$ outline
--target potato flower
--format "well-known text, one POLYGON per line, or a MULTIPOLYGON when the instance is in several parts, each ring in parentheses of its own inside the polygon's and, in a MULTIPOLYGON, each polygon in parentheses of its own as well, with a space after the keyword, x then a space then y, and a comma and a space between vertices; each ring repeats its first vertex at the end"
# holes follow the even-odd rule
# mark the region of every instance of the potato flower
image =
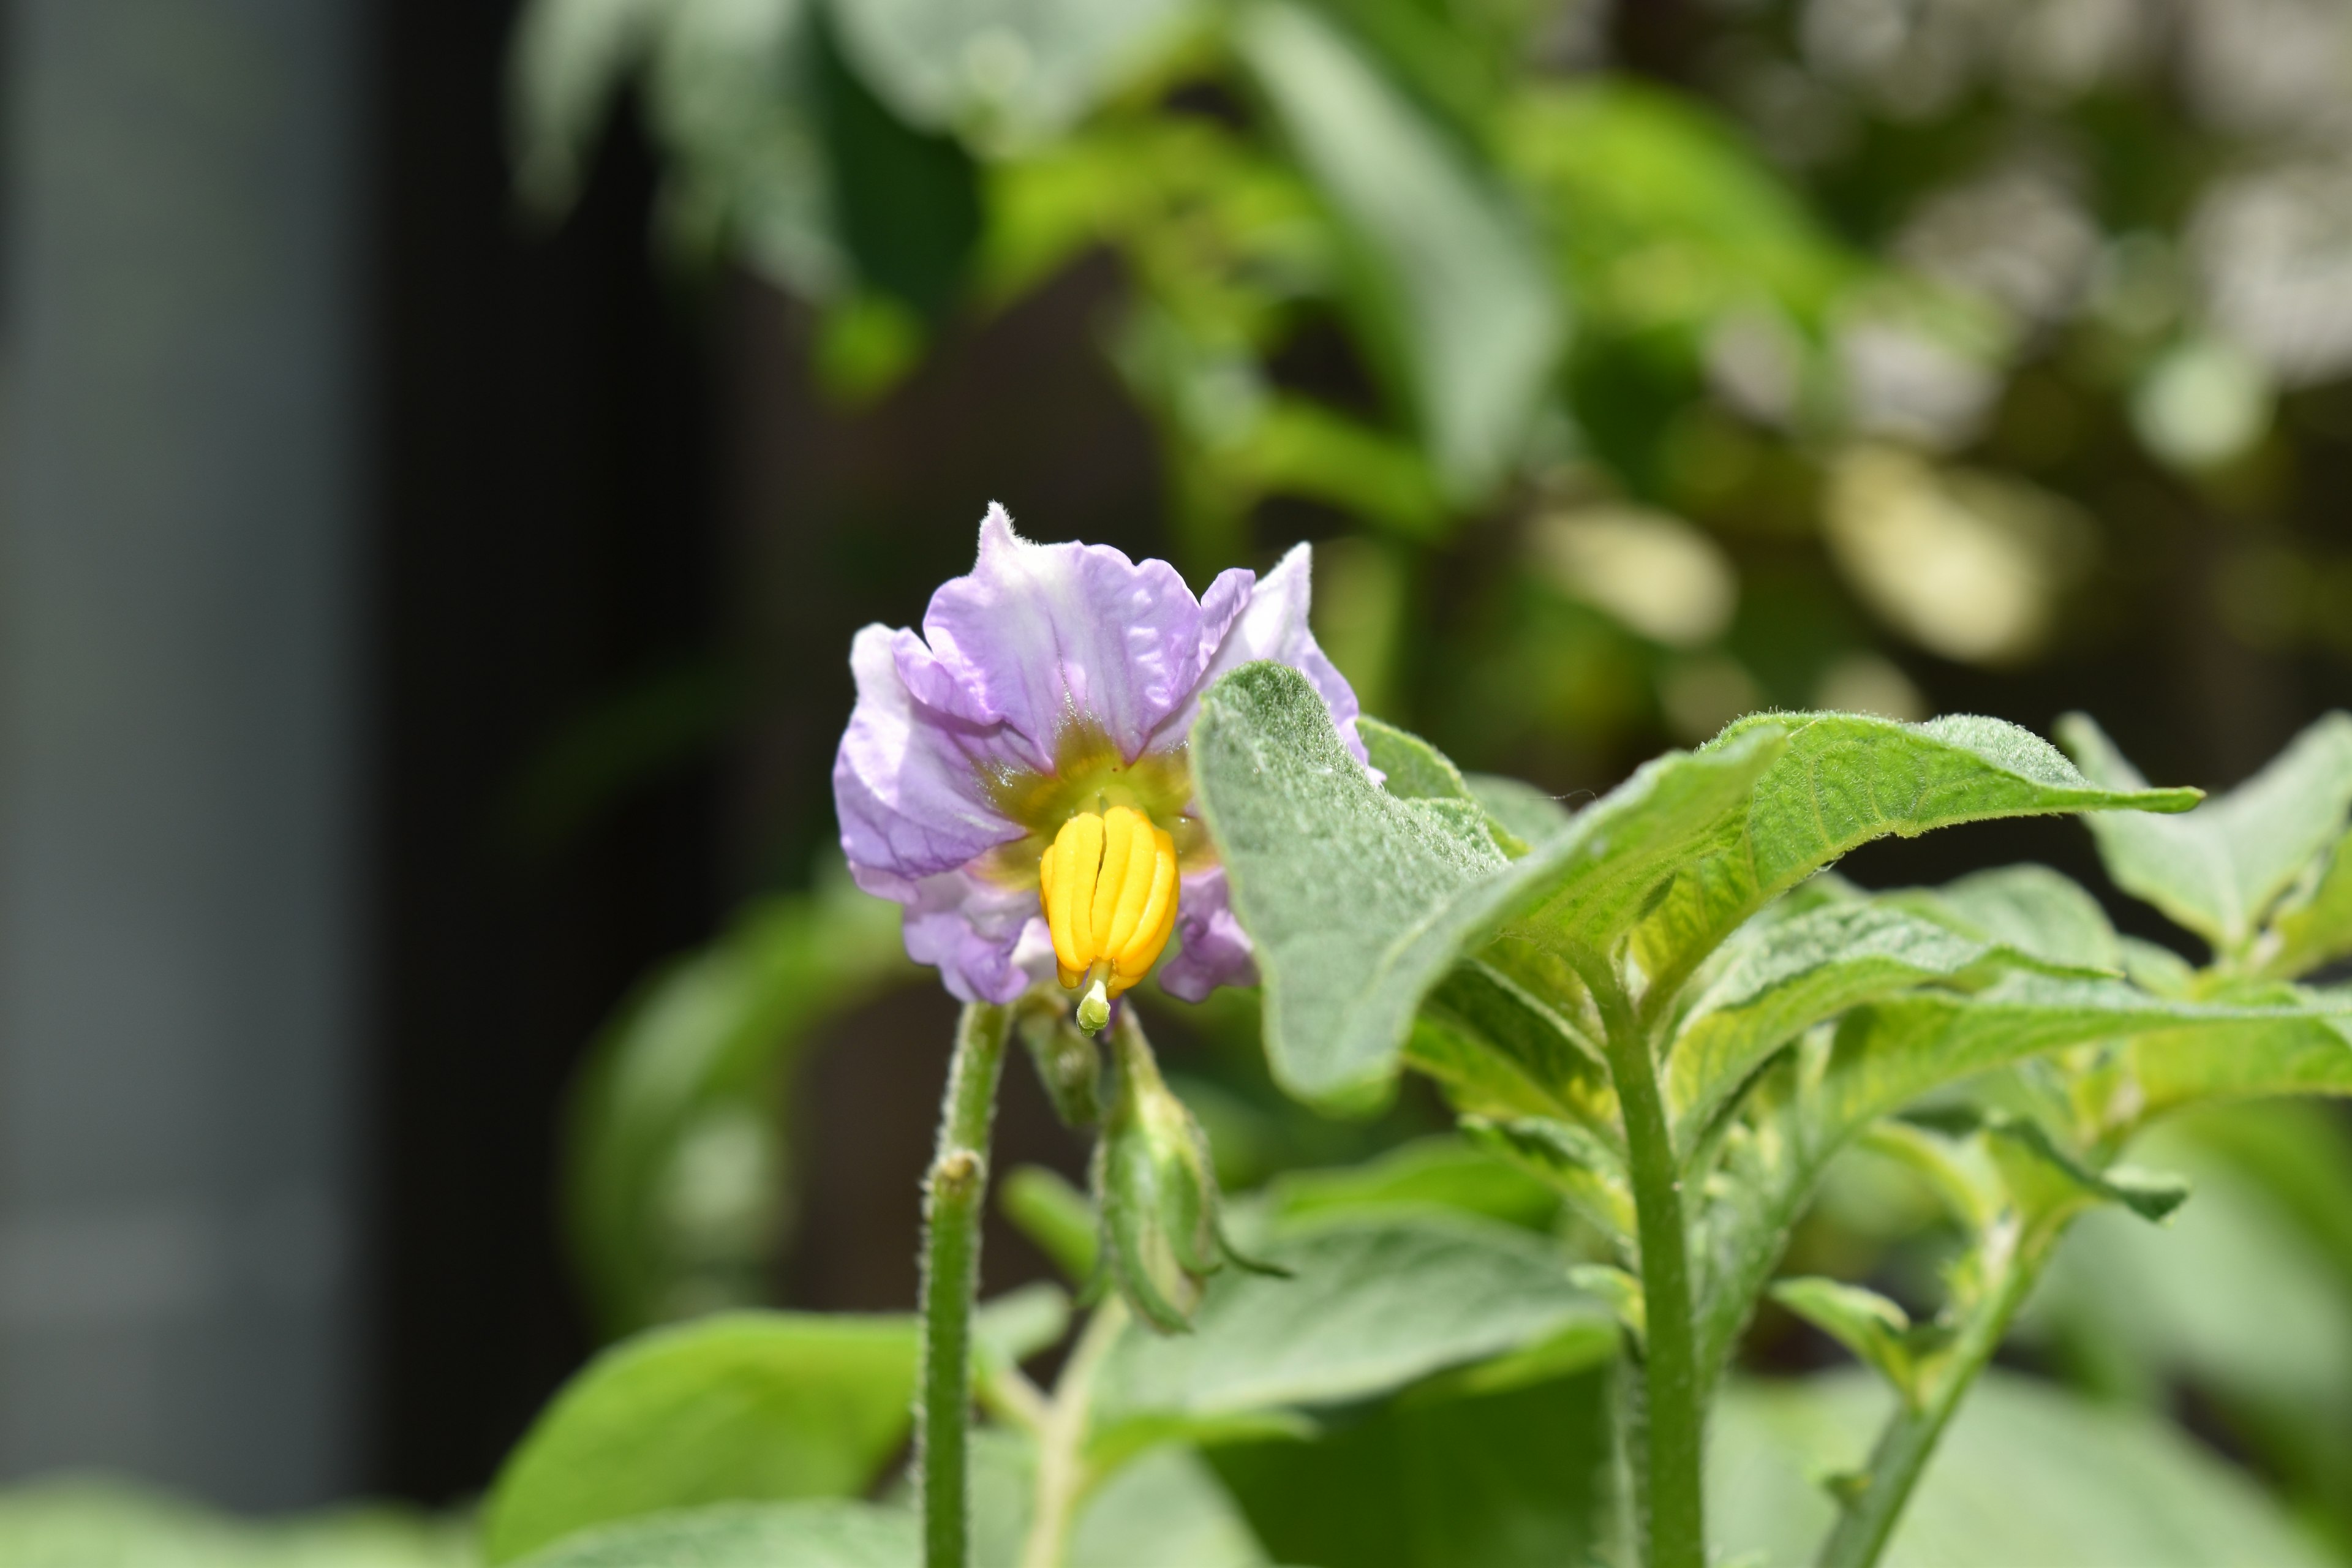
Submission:
POLYGON ((1255 978, 1249 942, 1230 911, 1224 877, 1196 812, 1185 747, 1202 691, 1227 670, 1266 658, 1297 668, 1321 695, 1342 738, 1361 761, 1355 696, 1308 631, 1309 549, 1300 544, 1262 580, 1247 569, 1223 572, 1197 600, 1173 566, 1097 544, 1034 544, 1017 536, 1000 505, 982 521, 974 570, 940 586, 928 606, 921 632, 866 626, 852 643, 857 700, 833 772, 843 847, 858 885, 903 904, 906 948, 963 1001, 1010 1002, 1048 973, 1081 994, 1080 1023, 1101 1028, 1112 1000, 1148 974, 1174 932, 1181 949, 1160 971, 1162 987, 1189 1001, 1255 978))

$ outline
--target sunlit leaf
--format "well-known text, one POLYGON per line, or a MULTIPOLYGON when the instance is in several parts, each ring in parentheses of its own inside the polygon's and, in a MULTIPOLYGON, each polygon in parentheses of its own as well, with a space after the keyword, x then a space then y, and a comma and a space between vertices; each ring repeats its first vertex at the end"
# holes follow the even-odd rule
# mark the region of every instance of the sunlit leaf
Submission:
POLYGON ((1191 0, 832 0, 831 10, 851 60, 894 111, 908 123, 938 131, 971 131, 993 142, 1033 140, 1068 126, 1149 58, 1154 45, 1167 39, 1192 8, 1191 0))
POLYGON ((1935 981, 1965 988, 1989 982, 2008 967, 2051 968, 2017 949, 1967 936, 1908 910, 1899 899, 1830 905, 1776 925, 1763 941, 1748 948, 1702 992, 1678 1034, 1667 1071, 1668 1108, 1685 1148, 1761 1062, 1811 1025, 1863 1003, 1935 981))
MULTIPOLYGON (((2316 856, 2345 834, 2347 809, 2352 811, 2352 716, 2338 712, 2318 720, 2251 780, 2178 820, 2108 817, 2089 819, 2103 858, 2116 885, 2155 905, 2176 922, 2203 937, 2221 954, 2238 953, 2249 944, 2266 914, 2316 856)), ((2142 787, 2137 773, 2088 716, 2073 714, 2061 721, 2061 735, 2090 775, 2120 790, 2142 787)))
POLYGON ((1499 482, 1515 460, 1560 342, 1562 321, 1556 294, 1521 223, 1496 186, 1343 34, 1312 12, 1282 0, 1264 0, 1243 14, 1235 39, 1299 158, 1354 243, 1359 327, 1418 417, 1435 468, 1454 500, 1475 500, 1499 482))
POLYGON ((504 1563, 593 1525, 709 1502, 856 1496, 904 1439, 910 1419, 918 1338, 913 1319, 739 1312, 645 1334, 597 1357, 556 1397, 507 1461, 484 1508, 484 1536, 488 1561, 504 1563))
POLYGON ((2197 803, 2197 791, 2094 784, 2049 743, 2011 724, 1971 715, 1952 715, 1916 725, 1851 714, 1780 715, 1739 721, 1696 756, 1736 747, 1753 733, 1786 732, 1788 747, 1757 784, 1747 811, 1722 821, 1717 837, 1689 858, 1635 933, 1635 953, 1654 982, 1685 973, 1766 900, 1866 841, 1986 819, 2066 812, 2179 812, 2197 803))
POLYGON ((1345 755, 1312 689, 1293 671, 1255 665, 1226 679, 1207 697, 1193 741, 1196 777, 1210 826, 1223 852, 1237 914, 1256 942, 1267 992, 1267 1046, 1276 1074, 1297 1093, 1329 1097, 1382 1079, 1391 1069, 1423 998, 1461 959, 1505 935, 1497 960, 1566 994, 1585 966, 1610 963, 1626 933, 1654 991, 1670 996, 1713 948, 1770 900, 1869 838, 1997 816, 2122 807, 2181 810, 2197 799, 2194 791, 2108 791, 2089 784, 2047 743, 2000 721, 1959 716, 1916 726, 1851 715, 1778 715, 1740 721, 1698 752, 1661 756, 1517 859, 1506 862, 1448 801, 1400 801, 1378 788, 1345 755))

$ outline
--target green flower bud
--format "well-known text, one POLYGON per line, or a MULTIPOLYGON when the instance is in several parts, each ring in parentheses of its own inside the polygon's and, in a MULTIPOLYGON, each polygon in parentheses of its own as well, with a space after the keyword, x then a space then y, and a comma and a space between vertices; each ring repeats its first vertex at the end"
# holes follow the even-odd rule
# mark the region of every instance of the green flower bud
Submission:
POLYGON ((1130 1008, 1121 1010, 1113 1037, 1118 1086, 1094 1156, 1093 1177, 1110 1277, 1135 1312, 1151 1326, 1167 1332, 1189 1331, 1207 1279, 1231 1256, 1219 1226, 1219 1194, 1205 1134, 1187 1107, 1166 1087, 1130 1008))

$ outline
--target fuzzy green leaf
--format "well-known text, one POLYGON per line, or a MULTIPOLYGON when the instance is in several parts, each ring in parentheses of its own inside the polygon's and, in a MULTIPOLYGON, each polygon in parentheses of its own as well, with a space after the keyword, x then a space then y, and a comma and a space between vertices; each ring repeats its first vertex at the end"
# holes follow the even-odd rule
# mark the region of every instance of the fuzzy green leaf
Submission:
POLYGON ((1428 1215, 1332 1223, 1261 1243, 1256 1250, 1292 1276, 1279 1279, 1229 1269, 1213 1278, 1191 1334, 1164 1338, 1132 1333, 1122 1341, 1103 1370, 1097 1403, 1098 1430, 1113 1444, 1124 1421, 1170 1415, 1198 1419, 1347 1403, 1381 1394, 1443 1369, 1483 1360, 1580 1330, 1591 1332, 1595 1360, 1613 1348, 1614 1330, 1601 1308, 1570 1285, 1558 1253, 1523 1230, 1459 1216, 1428 1215))
POLYGON ((2197 791, 2099 786, 2086 780, 2050 744, 2014 725, 1972 715, 1953 715, 1916 725, 1851 714, 1780 715, 1739 721, 1696 755, 1738 747, 1751 734, 1782 731, 1787 746, 1756 786, 1748 811, 1721 822, 1713 838, 1695 852, 1635 932, 1634 952, 1654 984, 1676 980, 1771 898, 1868 840, 1888 836, 1912 837, 1936 828, 1984 819, 2067 812, 2184 812, 2200 798, 2197 791))
POLYGON ((1228 676, 1206 698, 1193 740, 1196 777, 1208 822, 1223 852, 1236 912, 1256 942, 1267 992, 1266 1047, 1276 1075, 1297 1093, 1330 1098, 1381 1081, 1392 1069, 1422 999, 1463 958, 1503 935, 1502 960, 1559 994, 1573 993, 1577 967, 1607 962, 1629 930, 1653 988, 1671 994, 1710 950, 1767 902, 1866 839, 1988 817, 2114 807, 2184 810, 2195 791, 2110 791, 2091 786, 2046 742, 1996 721, 1958 717, 1918 726, 1840 714, 1744 721, 1700 751, 1659 757, 1519 859, 1506 862, 1452 801, 1397 801, 1347 759, 1312 689, 1295 671, 1259 664, 1228 676))
MULTIPOLYGON (((2249 945, 2271 908, 2321 852, 2345 833, 2347 812, 2352 809, 2352 716, 2337 711, 2316 721, 2251 780, 2179 820, 2108 817, 2089 820, 2103 859, 2115 882, 2211 943, 2218 953, 2235 954, 2249 945)), ((2060 721, 2060 734, 2089 775, 2119 790, 2142 787, 2137 772, 2089 717, 2072 713, 2060 721)))
POLYGON ((1960 933, 1913 911, 1900 899, 1834 903, 1774 925, 1761 941, 1745 947, 1700 995, 1678 1034, 1667 1071, 1667 1097, 1679 1143, 1687 1150, 1724 1104, 1769 1056, 1812 1025, 1863 1003, 1900 993, 1931 981, 1964 989, 1979 987, 2010 968, 2071 973, 2016 949, 1960 933))
POLYGON ((507 1563, 588 1527, 644 1514, 722 1501, 853 1496, 863 1490, 904 1438, 908 1426, 918 1351, 912 1318, 827 1316, 764 1312, 725 1314, 642 1335, 593 1360, 545 1410, 502 1468, 483 1513, 486 1555, 492 1563, 507 1563))
POLYGON ((2022 864, 1974 873, 1936 889, 1908 889, 1885 896, 1885 901, 1906 908, 1965 935, 2003 946, 2047 964, 2067 968, 2116 972, 2125 967, 2121 941, 2095 898, 2072 879, 2042 865, 2022 864))
POLYGON ((1423 992, 1451 965, 1453 952, 1416 942, 1421 926, 1465 889, 1497 876, 1508 863, 1467 803, 1401 799, 1377 786, 1342 747, 1319 697, 1294 670, 1260 663, 1237 671, 1211 689, 1193 733, 1194 766, 1205 814, 1223 854, 1236 910, 1255 941, 1266 990, 1266 1045, 1273 1069, 1292 1090, 1311 1098, 1338 1096, 1385 1079, 1423 992))
POLYGON ((914 1568, 919 1558, 917 1522, 911 1511, 850 1500, 827 1500, 788 1503, 738 1504, 682 1510, 608 1526, 579 1534, 528 1559, 529 1568, 642 1568, 657 1563, 666 1568, 914 1568))
POLYGON ((1527 230, 1500 193, 1356 45, 1315 10, 1271 0, 1244 11, 1235 39, 1301 163, 1326 199, 1349 241, 1354 263, 1352 300, 1377 363, 1414 414, 1443 485, 1456 500, 1476 500, 1505 477, 1516 458, 1560 343, 1563 325, 1556 290, 1527 230))

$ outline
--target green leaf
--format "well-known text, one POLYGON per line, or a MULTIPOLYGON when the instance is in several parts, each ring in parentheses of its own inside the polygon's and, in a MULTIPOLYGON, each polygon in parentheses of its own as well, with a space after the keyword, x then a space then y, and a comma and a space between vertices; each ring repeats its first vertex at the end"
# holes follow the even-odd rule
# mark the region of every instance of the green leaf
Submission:
POLYGON ((1720 822, 1715 837, 1689 859, 1635 932, 1634 951, 1654 986, 1684 974, 1764 902, 1864 843, 1890 835, 1908 837, 1939 827, 2000 817, 2091 811, 2185 812, 2200 798, 2195 790, 2098 786, 2086 780, 2048 742, 2002 721, 1956 714, 1916 725, 1852 714, 1778 714, 1738 721, 1696 756, 1739 747, 1752 734, 1785 731, 1788 743, 1756 786, 1747 810, 1720 822))
POLYGON ((1423 990, 1451 963, 1451 952, 1425 953, 1412 947, 1429 913, 1464 889, 1496 876, 1507 862, 1467 802, 1402 800, 1376 786, 1342 747, 1321 700, 1296 672, 1268 663, 1246 667, 1211 689, 1193 732, 1192 750, 1204 813, 1223 854, 1235 908, 1256 943, 1266 990, 1266 1047, 1276 1075, 1304 1098, 1333 1098, 1385 1078, 1423 990))
POLYGON ((1680 1146, 1688 1151, 1721 1108, 1769 1057, 1812 1025, 1859 1005, 1933 981, 1965 989, 1990 982, 2004 970, 2023 967, 2066 973, 2014 948, 1963 934, 1910 910, 1899 898, 1834 904, 1776 923, 1759 942, 1745 946, 1700 994, 1677 1036, 1665 1076, 1669 1110, 1680 1146))
MULTIPOLYGON (((2108 872, 2118 886, 2154 905, 2179 925, 2205 938, 2220 954, 2237 954, 2249 945, 2268 911, 2317 856, 2345 833, 2347 811, 2352 809, 2352 716, 2338 711, 2317 721, 2251 780, 2175 822, 2121 817, 2089 820, 2108 872)), ((2060 734, 2091 776, 2119 789, 2140 788, 2139 774, 2089 717, 2072 713, 2060 721, 2060 734)))
POLYGON ((862 1502, 832 1500, 712 1507, 669 1512, 584 1532, 529 1558, 529 1568, 915 1568, 920 1557, 917 1521, 911 1512, 862 1502))
POLYGON ((1559 1217, 1559 1199, 1550 1185, 1460 1136, 1441 1135, 1416 1140, 1354 1166, 1286 1173, 1269 1184, 1265 1194, 1265 1213, 1277 1224, 1319 1220, 1334 1216, 1432 1210, 1466 1213, 1548 1234, 1559 1217))
POLYGON ((1519 859, 1505 862, 1450 799, 1402 801, 1373 786, 1341 750, 1318 698, 1297 672, 1260 664, 1230 675, 1206 697, 1193 739, 1195 774, 1206 818, 1223 853, 1236 912, 1259 946, 1269 1058, 1285 1086, 1307 1098, 1333 1098, 1382 1080, 1392 1069, 1422 999, 1464 957, 1505 934, 1496 957, 1558 994, 1573 994, 1576 967, 1608 963, 1629 930, 1654 995, 1673 995, 1706 953, 1768 901, 1867 839, 1989 817, 2103 808, 2186 809, 2195 791, 2109 791, 2090 785, 2047 743, 2000 721, 1958 716, 1916 726, 1844 714, 1745 720, 1697 752, 1659 757, 1519 859))
POLYGON ((1149 62, 1156 44, 1166 41, 1192 8, 1188 0, 833 0, 831 8, 849 57, 877 94, 908 123, 932 130, 976 132, 990 142, 1037 140, 1070 126, 1129 74, 1149 62))
POLYGON ((668 155, 661 197, 661 222, 672 247, 708 265, 725 251, 740 256, 779 286, 811 300, 833 300, 854 282, 852 261, 841 233, 817 91, 820 46, 814 7, 795 0, 691 0, 669 4, 642 86, 650 127, 668 155))
POLYGON ((1492 818, 1526 844, 1532 845, 1546 840, 1569 824, 1572 813, 1559 799, 1529 784, 1502 775, 1471 773, 1463 775, 1467 788, 1492 818))
POLYGON ((2292 892, 2283 902, 2257 954, 2262 973, 2293 979, 2352 954, 2352 833, 2346 834, 2304 884, 2292 892))
MULTIPOLYGON (((2078 1221, 2050 1270, 2031 1313, 2039 1339, 2054 1328, 2124 1393, 2151 1392, 2184 1379, 2231 1414, 2252 1404, 2339 1421, 2352 1400, 2352 1316, 2344 1306, 2352 1274, 2343 1234, 2352 1213, 2352 1180, 2340 1126, 2316 1106, 2276 1103, 2199 1112, 2154 1131, 2133 1146, 2133 1155, 2187 1173, 2197 1197, 2160 1233, 2121 1215, 2092 1214, 2078 1221), (2323 1184, 2305 1199, 2275 1187, 2253 1163, 2299 1142, 2321 1163, 2323 1184), (2236 1148, 2216 1147, 2207 1130, 2237 1122, 2236 1148), (2299 1201, 2326 1206, 2307 1219, 2293 1206, 2299 1201)), ((2298 1171, 2295 1189, 2314 1179, 2298 1171)))
POLYGON ((916 1326, 909 1318, 734 1312, 645 1334, 597 1357, 558 1394, 503 1467, 484 1510, 488 1560, 506 1563, 587 1527, 639 1515, 721 1501, 852 1496, 863 1490, 902 1441, 909 1425, 917 1350, 916 1326))
POLYGON ((515 23, 509 73, 509 141, 520 191, 541 213, 558 215, 572 205, 585 180, 585 169, 622 83, 641 63, 661 27, 671 0, 530 0, 515 23))
MULTIPOLYGON (((2318 1568, 2328 1560, 2250 1480, 2158 1419, 2091 1405, 1995 1367, 1960 1409, 1881 1560, 1886 1568, 1934 1568, 1997 1563, 2132 1564, 2134 1568, 2210 1568, 2218 1563, 2262 1564, 2265 1568, 2318 1568)), ((1736 1387, 1718 1407, 1709 1473, 1710 1522, 1727 1562, 1749 1552, 1774 1565, 1806 1563, 1832 1520, 1836 1504, 1811 1479, 1858 1468, 1886 1410, 1889 1395, 1864 1376, 1838 1374, 1791 1384, 1736 1387)))
POLYGON ((566 1141, 568 1233, 604 1331, 616 1334, 714 1303, 749 1303, 761 1296, 777 1226, 773 1205, 782 1163, 783 1084, 802 1046, 824 1021, 913 971, 902 954, 896 908, 856 890, 837 869, 813 893, 782 895, 751 905, 717 943, 656 977, 622 1011, 592 1048, 572 1095, 566 1141))
POLYGON ((1590 1330, 1596 1360, 1614 1348, 1615 1330, 1603 1310, 1568 1283, 1563 1258, 1521 1230, 1456 1215, 1423 1215, 1370 1221, 1337 1221, 1262 1242, 1258 1250, 1292 1277, 1279 1279, 1230 1269, 1213 1278, 1192 1334, 1167 1338, 1133 1334, 1122 1340, 1103 1370, 1097 1402, 1098 1429, 1108 1434, 1123 1420, 1165 1415, 1203 1419, 1267 1410, 1331 1405, 1372 1397, 1443 1369, 1484 1360, 1580 1329, 1590 1330))
POLYGON ((1782 1306, 1831 1336, 1882 1376, 1914 1408, 1921 1398, 1919 1363, 1913 1347, 1913 1324, 1901 1306, 1873 1290, 1821 1278, 1806 1277, 1777 1280, 1769 1293, 1782 1306))
POLYGON ((2352 1060, 2326 1018, 2311 1016, 2311 1001, 2190 1002, 2154 997, 2121 981, 2069 979, 2012 972, 1974 995, 1929 989, 1855 1007, 1834 1026, 1815 1029, 1757 1080, 1744 1119, 1730 1122, 1706 1180, 1700 1335, 1704 1365, 1721 1366, 1748 1310, 1830 1160, 1863 1129, 1947 1085, 2039 1054, 2097 1041, 2125 1041, 2126 1059, 2150 1038, 2202 1042, 2222 1063, 2234 1059, 2238 1045, 2279 1032, 2319 1030, 2336 1041, 2336 1056, 2352 1060))
POLYGON ((1271 1562, 1235 1502, 1201 1456, 1187 1447, 1161 1447, 1115 1473, 1089 1496, 1075 1524, 1065 1568, 1263 1568, 1271 1562))
POLYGON ((2042 1222, 2101 1204, 2115 1204, 2150 1223, 2168 1220, 2190 1194, 2188 1184, 2178 1177, 2121 1165, 2095 1171, 2054 1141, 2042 1124, 2027 1118, 2000 1117, 1987 1126, 1991 1151, 2017 1206, 2042 1222))
POLYGON ((1463 1118, 1463 1131, 1483 1145, 1551 1185, 1606 1237, 1621 1242, 1635 1234, 1635 1214, 1621 1153, 1583 1127, 1539 1116, 1498 1120, 1470 1114, 1463 1118))
POLYGON ((1617 76, 1525 91, 1511 108, 1503 130, 1509 158, 1550 212, 1563 268, 1589 313, 1608 329, 1640 332, 1670 327, 1694 338, 1720 316, 1766 302, 1801 321, 1818 321, 1868 269, 1814 218, 1785 178, 1757 154, 1752 136, 1713 115, 1688 95, 1617 76))
POLYGON ((1973 873, 1939 888, 1906 890, 1884 896, 1888 902, 1911 909, 1965 935, 2008 948, 2047 964, 2066 968, 2116 972, 2125 967, 2121 941, 2097 900, 2077 883, 2045 866, 2023 864, 1973 873))
POLYGON ((1415 412, 1437 472, 1455 501, 1473 501, 1488 493, 1514 464, 1562 339, 1562 317, 1550 282, 1521 222, 1486 172, 1469 166, 1462 152, 1345 36, 1313 12, 1280 0, 1265 0, 1243 12, 1235 40, 1302 163, 1352 243, 1359 323, 1379 363, 1415 412))
POLYGON ((1383 788, 1400 799, 1473 802, 1475 798, 1461 773, 1450 759, 1422 738, 1376 719, 1367 718, 1358 719, 1359 734, 1366 748, 1370 766, 1384 774, 1383 788))
POLYGON ((19 1484, 0 1493, 0 1561, 16 1568, 469 1568, 476 1561, 468 1525, 384 1508, 352 1509, 262 1521, 237 1519, 158 1491, 121 1482, 70 1479, 19 1484))
POLYGON ((2126 1064, 2145 1120, 2198 1101, 2298 1094, 2352 1095, 2352 994, 2338 992, 2293 992, 2279 1000, 2300 1003, 2302 1011, 2247 1018, 2234 1026, 2149 1031, 2131 1041, 2126 1064))
POLYGON ((1579 1374, 1472 1398, 1410 1394, 1312 1440, 1218 1445, 1207 1455, 1261 1539, 1282 1561, 1370 1568, 1546 1568, 1592 1562, 1604 1545, 1610 1493, 1609 1378, 1605 1369, 1588 1367, 1579 1374))
POLYGON ((904 121, 877 97, 865 79, 841 58, 834 31, 820 26, 815 58, 816 103, 824 138, 828 193, 835 224, 862 282, 936 321, 959 300, 984 225, 977 167, 971 155, 955 138, 904 121))

